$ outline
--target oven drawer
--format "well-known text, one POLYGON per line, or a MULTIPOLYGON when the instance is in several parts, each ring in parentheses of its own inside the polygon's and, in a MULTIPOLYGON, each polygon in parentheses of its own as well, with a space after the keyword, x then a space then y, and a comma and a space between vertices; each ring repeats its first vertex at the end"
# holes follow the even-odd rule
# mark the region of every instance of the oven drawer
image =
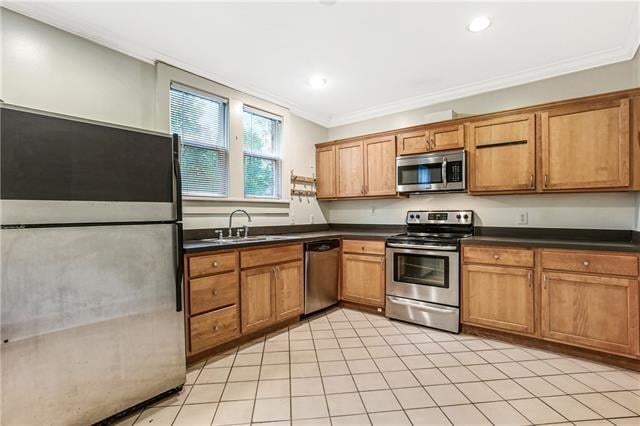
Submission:
POLYGON ((464 246, 463 249, 463 259, 464 263, 476 263, 492 265, 528 267, 533 267, 534 263, 534 254, 533 250, 527 249, 520 249, 497 247, 464 246))
POLYGON ((419 301, 391 296, 387 296, 386 300, 385 313, 387 317, 448 331, 455 333, 459 333, 459 309, 457 308, 437 305, 419 301))

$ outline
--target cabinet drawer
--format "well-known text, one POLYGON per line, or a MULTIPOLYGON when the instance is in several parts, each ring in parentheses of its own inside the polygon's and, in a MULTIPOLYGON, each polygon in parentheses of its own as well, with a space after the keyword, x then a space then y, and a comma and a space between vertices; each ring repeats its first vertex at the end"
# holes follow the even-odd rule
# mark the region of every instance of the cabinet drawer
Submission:
POLYGON ((230 272, 201 278, 193 279, 189 281, 190 289, 190 309, 191 315, 197 314, 224 306, 236 304, 238 300, 238 278, 236 272, 230 272))
POLYGON ((383 241, 352 240, 344 240, 342 244, 343 246, 343 252, 348 253, 364 254, 385 255, 385 242, 383 241))
POLYGON ((534 254, 533 250, 527 249, 522 249, 495 247, 480 247, 468 246, 463 248, 463 259, 465 263, 479 263, 491 265, 516 266, 527 267, 533 267, 534 263, 534 254))
POLYGON ((258 266, 278 263, 282 263, 294 260, 302 259, 302 244, 294 244, 296 245, 278 246, 274 246, 261 249, 253 249, 241 251, 240 258, 241 268, 249 268, 258 266))
POLYGON ((223 309, 222 309, 190 318, 190 334, 191 352, 197 352, 214 346, 238 335, 239 333, 237 304, 223 309))
POLYGON ((613 254, 597 254, 587 251, 568 251, 542 250, 542 265, 543 269, 550 269, 563 271, 630 276, 638 276, 638 260, 636 256, 613 254))
POLYGON ((189 257, 189 276, 194 277, 214 274, 236 270, 236 252, 227 252, 225 253, 193 257, 189 257))

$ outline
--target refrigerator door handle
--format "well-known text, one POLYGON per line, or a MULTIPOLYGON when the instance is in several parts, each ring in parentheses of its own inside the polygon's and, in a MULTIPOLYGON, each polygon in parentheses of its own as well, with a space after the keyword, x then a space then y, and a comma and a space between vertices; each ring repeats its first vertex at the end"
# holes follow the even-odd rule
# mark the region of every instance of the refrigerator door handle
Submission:
POLYGON ((175 190, 176 216, 176 220, 180 222, 183 220, 182 215, 182 192, 181 171, 179 157, 180 142, 179 135, 175 133, 172 135, 173 151, 173 156, 175 179, 175 190))
POLYGON ((176 255, 177 256, 176 263, 176 280, 175 284, 176 298, 176 311, 180 313, 183 309, 183 292, 182 287, 184 268, 183 241, 183 227, 182 223, 176 223, 177 240, 176 255))

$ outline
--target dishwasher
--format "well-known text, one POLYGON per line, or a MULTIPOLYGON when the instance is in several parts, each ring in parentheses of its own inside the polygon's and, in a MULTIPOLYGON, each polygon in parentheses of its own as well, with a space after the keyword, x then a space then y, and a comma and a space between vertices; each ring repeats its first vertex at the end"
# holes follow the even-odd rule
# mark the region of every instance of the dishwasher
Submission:
POLYGON ((340 257, 340 240, 336 239, 330 240, 322 240, 309 242, 304 244, 305 258, 305 288, 304 314, 309 314, 330 306, 336 304, 338 300, 339 267, 340 257))

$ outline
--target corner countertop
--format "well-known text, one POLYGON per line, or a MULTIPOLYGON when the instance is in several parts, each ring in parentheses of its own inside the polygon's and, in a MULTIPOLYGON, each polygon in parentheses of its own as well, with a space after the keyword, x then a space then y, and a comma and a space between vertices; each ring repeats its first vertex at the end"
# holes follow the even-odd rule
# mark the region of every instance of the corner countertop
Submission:
POLYGON ((372 231, 356 230, 328 230, 324 231, 276 234, 284 238, 271 240, 253 241, 236 241, 225 244, 217 244, 199 240, 188 240, 184 242, 183 247, 186 254, 193 253, 214 251, 229 250, 258 246, 305 242, 333 238, 355 239, 368 240, 378 240, 383 241, 392 236, 398 234, 398 232, 382 231, 370 230, 372 231))
POLYGON ((631 241, 627 241, 578 239, 568 239, 547 237, 541 238, 536 238, 513 236, 497 236, 481 235, 466 238, 462 240, 462 245, 484 245, 507 246, 530 248, 553 248, 562 249, 585 250, 625 252, 640 253, 640 243, 631 241))

